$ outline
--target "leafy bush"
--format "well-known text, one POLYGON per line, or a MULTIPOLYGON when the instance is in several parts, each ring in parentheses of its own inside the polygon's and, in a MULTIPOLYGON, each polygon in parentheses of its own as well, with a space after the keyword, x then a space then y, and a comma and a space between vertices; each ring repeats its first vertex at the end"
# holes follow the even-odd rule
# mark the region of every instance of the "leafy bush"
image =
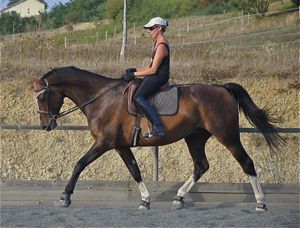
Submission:
POLYGON ((10 12, 0 14, 0 35, 4 35, 8 34, 19 33, 23 32, 30 31, 37 29, 38 23, 35 17, 31 17, 23 18, 18 14, 14 11, 10 12))

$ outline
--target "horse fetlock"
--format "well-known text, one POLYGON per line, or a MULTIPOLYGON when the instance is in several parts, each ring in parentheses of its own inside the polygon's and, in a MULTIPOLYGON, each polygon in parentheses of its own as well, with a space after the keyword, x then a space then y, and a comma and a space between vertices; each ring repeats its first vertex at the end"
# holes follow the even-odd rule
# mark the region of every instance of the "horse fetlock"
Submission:
POLYGON ((71 204, 70 194, 68 194, 64 192, 62 193, 61 194, 60 199, 59 201, 55 201, 54 204, 54 206, 59 207, 63 207, 65 208, 70 206, 71 204))
POLYGON ((144 210, 149 210, 150 208, 150 202, 146 201, 143 200, 139 207, 139 209, 144 210))
POLYGON ((261 212, 266 212, 267 210, 266 204, 262 203, 258 203, 256 209, 256 211, 261 212))
POLYGON ((184 198, 180 196, 176 196, 174 199, 172 206, 172 210, 177 210, 185 208, 185 205, 184 198))
POLYGON ((194 185, 196 181, 195 182, 195 177, 193 174, 184 184, 179 190, 178 189, 177 196, 174 198, 176 199, 176 197, 182 197, 183 198, 189 191, 194 185))

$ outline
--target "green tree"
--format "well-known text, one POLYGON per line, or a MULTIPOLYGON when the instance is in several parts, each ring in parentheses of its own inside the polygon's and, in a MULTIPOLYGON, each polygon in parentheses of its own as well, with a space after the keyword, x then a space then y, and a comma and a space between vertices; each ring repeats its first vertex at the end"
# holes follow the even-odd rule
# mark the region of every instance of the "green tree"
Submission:
POLYGON ((21 18, 22 28, 23 32, 35 31, 36 30, 39 28, 39 24, 36 17, 32 16, 31 17, 27 17, 21 18))
POLYGON ((74 22, 72 23, 79 22, 86 22, 96 20, 103 18, 103 15, 100 14, 104 11, 99 10, 102 5, 104 2, 104 0, 88 0, 90 1, 82 0, 73 0, 67 4, 68 11, 65 17, 67 22, 74 22))
POLYGON ((269 5, 269 0, 255 0, 255 7, 257 12, 261 17, 265 15, 268 11, 269 5))
POLYGON ((123 0, 107 0, 106 4, 105 5, 106 17, 116 20, 118 18, 116 17, 121 17, 123 8, 123 0))
POLYGON ((61 3, 57 4, 56 4, 49 13, 49 21, 51 21, 52 27, 53 28, 57 28, 62 26, 65 25, 64 15, 65 16, 67 12, 67 6, 61 3))
POLYGON ((14 11, 11 12, 3 13, 0 15, 0 31, 1 35, 5 35, 10 34, 23 32, 24 30, 24 25, 23 25, 21 17, 14 11))

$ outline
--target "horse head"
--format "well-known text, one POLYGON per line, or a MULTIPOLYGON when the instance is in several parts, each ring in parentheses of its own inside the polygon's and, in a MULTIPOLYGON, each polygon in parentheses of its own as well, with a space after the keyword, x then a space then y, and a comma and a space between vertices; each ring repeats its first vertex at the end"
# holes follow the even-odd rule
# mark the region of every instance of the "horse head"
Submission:
POLYGON ((59 113, 61 108, 63 104, 63 95, 58 89, 56 86, 51 86, 48 81, 46 77, 39 78, 35 77, 32 77, 32 79, 34 86, 35 97, 37 101, 38 107, 38 112, 40 115, 40 124, 42 129, 45 130, 50 131, 56 128, 57 126, 57 118, 59 117, 59 113))

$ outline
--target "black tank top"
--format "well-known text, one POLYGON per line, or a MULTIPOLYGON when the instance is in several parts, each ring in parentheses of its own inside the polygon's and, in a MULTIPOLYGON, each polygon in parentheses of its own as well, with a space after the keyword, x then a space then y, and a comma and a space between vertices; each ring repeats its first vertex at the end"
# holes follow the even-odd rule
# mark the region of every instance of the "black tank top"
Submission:
MULTIPOLYGON (((152 66, 153 60, 156 53, 157 47, 162 44, 167 48, 168 52, 168 53, 164 58, 159 67, 156 74, 162 75, 166 75, 169 76, 170 70, 170 51, 169 47, 167 43, 159 43, 156 48, 152 52, 152 57, 151 55, 152 60, 150 64, 150 68, 152 66)), ((154 47, 156 44, 155 42, 154 47)))

